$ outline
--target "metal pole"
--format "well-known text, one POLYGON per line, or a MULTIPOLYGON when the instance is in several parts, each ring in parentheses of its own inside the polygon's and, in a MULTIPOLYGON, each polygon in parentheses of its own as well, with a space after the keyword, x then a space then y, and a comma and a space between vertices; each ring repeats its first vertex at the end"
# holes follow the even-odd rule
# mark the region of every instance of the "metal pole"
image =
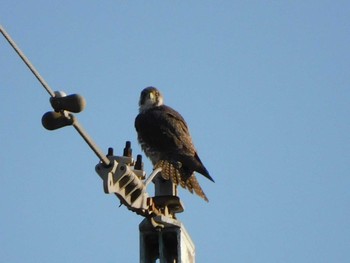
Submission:
POLYGON ((149 219, 145 219, 139 224, 140 236, 140 263, 153 263, 157 262, 164 263, 195 263, 195 247, 190 237, 183 224, 179 221, 175 219, 171 219, 164 216, 159 216, 155 219, 160 223, 164 224, 164 228, 156 228, 150 223, 149 219))
POLYGON ((106 156, 99 148, 92 139, 86 132, 81 125, 76 119, 73 124, 73 126, 76 130, 81 136, 89 146, 94 152, 104 165, 106 166, 110 165, 110 161, 106 156))

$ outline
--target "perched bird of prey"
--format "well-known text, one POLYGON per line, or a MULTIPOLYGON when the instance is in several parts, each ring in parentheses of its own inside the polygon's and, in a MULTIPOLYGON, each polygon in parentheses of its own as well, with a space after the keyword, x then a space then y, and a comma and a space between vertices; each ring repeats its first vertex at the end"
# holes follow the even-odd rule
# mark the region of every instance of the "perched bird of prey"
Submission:
POLYGON ((147 87, 141 93, 139 104, 139 113, 135 120, 135 126, 138 136, 138 140, 147 157, 152 161, 154 168, 162 167, 161 175, 166 180, 170 180, 175 184, 187 189, 192 193, 194 192, 205 200, 208 201, 195 176, 194 172, 200 173, 210 180, 214 181, 201 161, 197 153, 192 141, 187 124, 181 115, 176 111, 170 107, 163 104, 163 98, 160 92, 155 87, 147 87))

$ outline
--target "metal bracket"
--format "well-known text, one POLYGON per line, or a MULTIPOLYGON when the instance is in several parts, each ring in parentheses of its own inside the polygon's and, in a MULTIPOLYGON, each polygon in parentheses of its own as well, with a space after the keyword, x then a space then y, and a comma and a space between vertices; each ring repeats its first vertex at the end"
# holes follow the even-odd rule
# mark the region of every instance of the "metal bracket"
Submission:
POLYGON ((157 195, 153 197, 150 197, 146 190, 147 187, 154 178, 161 172, 161 168, 155 169, 146 179, 146 174, 144 170, 134 168, 138 167, 131 156, 120 156, 108 155, 109 165, 107 166, 101 162, 96 165, 95 169, 96 171, 103 181, 103 186, 105 194, 115 194, 128 209, 135 212, 140 215, 149 218, 156 216, 164 215, 175 219, 175 213, 179 213, 184 211, 183 204, 177 196, 169 195, 157 195))
POLYGON ((141 178, 145 175, 144 171, 132 169, 134 162, 132 157, 122 156, 109 156, 107 157, 110 161, 110 166, 105 166, 102 162, 96 165, 95 169, 103 181, 103 186, 105 193, 110 194, 114 193, 127 208, 137 213, 147 217, 151 214, 150 207, 149 195, 146 191, 146 187, 141 178))

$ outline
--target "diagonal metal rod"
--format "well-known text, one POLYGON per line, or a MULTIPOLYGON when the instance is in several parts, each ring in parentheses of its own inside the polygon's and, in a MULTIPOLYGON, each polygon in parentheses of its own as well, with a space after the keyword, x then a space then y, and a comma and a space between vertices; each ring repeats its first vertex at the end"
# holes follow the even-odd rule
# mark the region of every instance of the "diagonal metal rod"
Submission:
POLYGON ((8 34, 4 28, 0 25, 0 31, 3 35, 5 38, 13 48, 23 61, 35 76, 42 85, 50 95, 52 97, 56 96, 55 95, 53 91, 48 84, 39 73, 32 64, 29 60, 20 49, 16 44, 9 34, 8 34))
POLYGON ((83 128, 79 122, 75 119, 73 126, 76 130, 81 136, 89 146, 94 152, 96 155, 106 167, 110 165, 110 161, 103 153, 100 149, 94 142, 92 139, 83 128))
MULTIPOLYGON (((55 94, 48 84, 35 68, 29 60, 19 48, 11 37, 1 25, 0 26, 0 31, 5 38, 13 48, 27 66, 30 70, 35 76, 45 89, 50 95, 51 97, 55 97, 55 94)), ((89 146, 94 152, 104 165, 108 166, 110 164, 110 160, 106 157, 95 143, 79 123, 75 117, 74 119, 73 126, 82 137, 89 146)))

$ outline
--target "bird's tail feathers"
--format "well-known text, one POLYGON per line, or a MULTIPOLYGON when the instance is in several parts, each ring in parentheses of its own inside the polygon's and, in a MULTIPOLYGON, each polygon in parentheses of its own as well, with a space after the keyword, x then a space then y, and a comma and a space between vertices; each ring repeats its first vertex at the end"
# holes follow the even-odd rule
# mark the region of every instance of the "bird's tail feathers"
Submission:
POLYGON ((200 186, 198 181, 193 172, 188 172, 183 169, 181 163, 176 163, 165 160, 160 160, 155 166, 155 168, 162 168, 162 172, 161 173, 162 177, 166 180, 170 179, 173 183, 177 185, 182 185, 180 186, 186 189, 186 188, 192 193, 194 192, 203 199, 208 202, 208 199, 200 186))
POLYGON ((190 192, 193 193, 193 189, 195 193, 202 198, 207 202, 209 202, 209 201, 204 192, 200 186, 197 179, 194 174, 187 180, 186 185, 188 190, 189 189, 190 192))
POLYGON ((170 179, 174 184, 179 185, 179 184, 184 188, 186 188, 186 184, 184 180, 183 180, 180 172, 180 168, 171 162, 164 160, 160 160, 155 166, 154 168, 162 168, 161 174, 162 176, 165 180, 169 180, 170 179))

